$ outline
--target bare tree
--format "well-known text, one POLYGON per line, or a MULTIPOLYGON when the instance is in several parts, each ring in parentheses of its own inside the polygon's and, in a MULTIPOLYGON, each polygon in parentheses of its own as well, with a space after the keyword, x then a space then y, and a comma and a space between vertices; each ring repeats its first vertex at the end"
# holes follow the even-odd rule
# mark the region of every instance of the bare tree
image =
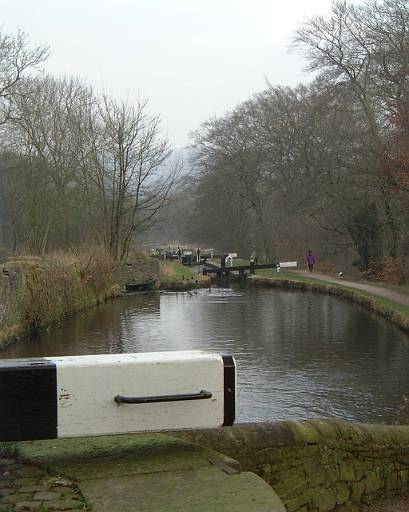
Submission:
POLYGON ((319 71, 322 79, 329 88, 345 87, 352 91, 365 121, 363 128, 367 132, 366 169, 361 164, 356 172, 372 176, 371 186, 377 189, 384 206, 390 234, 390 256, 396 256, 399 248, 400 230, 398 207, 393 192, 400 188, 401 182, 397 181, 391 162, 387 136, 393 119, 400 110, 401 98, 407 96, 409 65, 409 10, 406 0, 385 0, 381 2, 369 0, 360 5, 355 5, 345 2, 334 2, 329 18, 316 17, 308 21, 298 32, 295 44, 305 52, 309 60, 309 66, 311 70, 319 71))
POLYGON ((44 175, 41 180, 46 184, 48 193, 54 196, 54 208, 50 210, 44 226, 44 236, 43 251, 47 247, 50 234, 54 230, 55 235, 54 240, 60 239, 60 244, 69 245, 72 241, 71 227, 73 223, 73 207, 78 196, 77 181, 78 154, 81 143, 77 137, 78 121, 81 111, 85 108, 91 93, 81 81, 73 78, 56 79, 50 76, 22 80, 18 86, 14 109, 16 116, 9 125, 10 138, 16 152, 36 162, 43 161, 42 170, 44 175))
POLYGON ((16 94, 16 87, 25 75, 30 71, 46 60, 48 56, 48 48, 44 46, 31 47, 26 34, 20 31, 15 35, 5 34, 0 32, 0 125, 6 123, 8 119, 12 116, 13 108, 13 100, 16 94))
POLYGON ((135 106, 124 102, 117 102, 105 96, 91 105, 84 118, 83 128, 84 142, 81 158, 81 188, 98 200, 93 205, 94 214, 99 215, 100 225, 104 234, 104 243, 114 259, 125 259, 135 236, 149 228, 156 221, 158 212, 164 205, 180 170, 180 163, 169 163, 170 147, 166 137, 161 134, 158 117, 148 114, 146 102, 138 102, 135 106))

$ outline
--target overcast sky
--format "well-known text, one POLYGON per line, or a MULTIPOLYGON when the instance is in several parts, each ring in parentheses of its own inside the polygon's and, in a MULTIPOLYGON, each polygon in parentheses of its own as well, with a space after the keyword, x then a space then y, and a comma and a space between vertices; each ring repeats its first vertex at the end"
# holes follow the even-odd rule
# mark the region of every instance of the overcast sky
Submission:
POLYGON ((327 12, 332 0, 0 0, 0 29, 5 32, 14 32, 19 28, 27 32, 34 43, 50 45, 51 55, 45 69, 56 75, 78 75, 101 91, 123 98, 147 98, 151 112, 160 114, 171 141, 178 148, 189 142, 189 132, 197 128, 209 117, 222 114, 264 87, 266 79, 275 84, 294 85, 309 78, 302 70, 305 63, 299 56, 288 53, 287 49, 295 30, 306 17, 327 12))

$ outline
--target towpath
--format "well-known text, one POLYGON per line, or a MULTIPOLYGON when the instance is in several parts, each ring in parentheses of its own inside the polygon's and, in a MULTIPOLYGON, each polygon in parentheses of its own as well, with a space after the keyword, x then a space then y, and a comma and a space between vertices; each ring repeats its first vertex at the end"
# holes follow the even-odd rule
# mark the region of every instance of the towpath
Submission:
MULTIPOLYGON (((305 277, 335 284, 344 286, 344 287, 357 289, 363 291, 409 306, 409 294, 400 293, 381 286, 378 286, 370 284, 357 282, 336 278, 332 275, 314 271, 312 272, 300 270, 286 270, 286 273, 305 277)), ((211 260, 211 263, 216 266, 220 266, 219 262, 211 260)))
POLYGON ((356 282, 335 278, 330 275, 317 272, 312 272, 295 270, 290 272, 295 275, 299 275, 313 279, 332 283, 337 285, 341 285, 348 288, 352 288, 367 292, 399 303, 405 305, 409 305, 409 295, 397 292, 381 286, 378 286, 365 283, 356 282))

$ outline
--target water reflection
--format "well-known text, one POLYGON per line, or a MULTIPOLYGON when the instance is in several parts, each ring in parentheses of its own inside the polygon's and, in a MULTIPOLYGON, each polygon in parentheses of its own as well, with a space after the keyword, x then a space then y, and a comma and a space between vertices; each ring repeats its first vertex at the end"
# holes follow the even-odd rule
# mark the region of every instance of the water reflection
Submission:
POLYGON ((388 323, 357 306, 332 297, 298 292, 257 289, 237 290, 215 288, 191 294, 153 294, 129 296, 106 304, 98 309, 85 312, 30 341, 9 348, 2 357, 20 357, 194 349, 201 349, 234 353, 239 367, 239 421, 256 421, 276 419, 295 419, 333 416, 361 421, 392 422, 396 417, 402 395, 409 392, 409 344, 407 335, 388 323))

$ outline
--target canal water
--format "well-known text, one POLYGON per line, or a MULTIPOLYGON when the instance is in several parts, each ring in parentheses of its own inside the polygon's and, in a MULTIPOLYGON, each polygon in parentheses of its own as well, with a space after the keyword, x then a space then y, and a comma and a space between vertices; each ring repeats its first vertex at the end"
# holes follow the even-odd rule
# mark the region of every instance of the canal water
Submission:
POLYGON ((409 392, 409 336, 381 318, 376 317, 361 307, 333 297, 308 293, 257 288, 237 289, 212 288, 188 293, 170 293, 131 295, 109 302, 97 309, 86 311, 38 336, 29 341, 14 345, 1 354, 3 358, 200 349, 233 353, 237 360, 239 396, 238 421, 260 421, 336 417, 366 422, 393 423, 397 421, 398 411, 409 392))

